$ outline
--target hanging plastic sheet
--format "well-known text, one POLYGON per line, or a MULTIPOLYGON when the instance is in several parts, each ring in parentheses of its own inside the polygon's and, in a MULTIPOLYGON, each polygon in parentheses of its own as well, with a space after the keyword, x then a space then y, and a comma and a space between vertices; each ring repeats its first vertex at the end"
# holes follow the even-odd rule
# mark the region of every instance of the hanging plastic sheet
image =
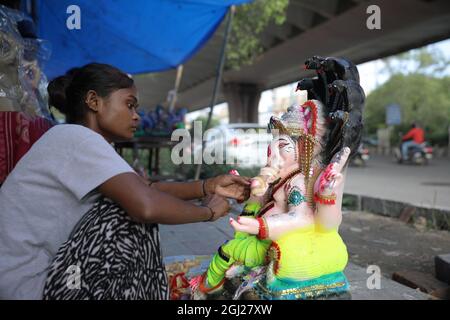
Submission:
POLYGON ((32 32, 34 24, 30 17, 19 11, 13 10, 0 5, 0 111, 13 111, 22 112, 31 117, 38 116, 49 117, 47 102, 47 94, 46 90, 47 82, 45 75, 41 72, 43 64, 49 59, 51 50, 48 42, 41 39, 37 39, 35 33, 32 32))
POLYGON ((45 69, 47 75, 50 79, 64 73, 71 68, 93 62, 98 62, 111 64, 131 74, 167 70, 185 62, 210 38, 226 14, 229 6, 249 2, 251 0, 137 0, 133 1, 123 0, 100 0, 96 1, 86 0, 37 0, 38 37, 49 40, 52 44, 52 57, 45 69))

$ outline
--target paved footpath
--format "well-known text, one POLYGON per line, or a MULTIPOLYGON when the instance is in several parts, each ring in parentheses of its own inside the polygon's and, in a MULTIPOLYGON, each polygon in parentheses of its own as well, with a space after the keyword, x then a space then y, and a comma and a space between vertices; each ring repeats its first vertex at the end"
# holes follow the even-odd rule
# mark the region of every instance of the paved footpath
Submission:
MULTIPOLYGON (((164 257, 183 255, 209 255, 214 254, 219 246, 227 240, 232 238, 233 230, 229 224, 227 218, 223 218, 215 222, 180 225, 173 226, 169 225, 160 225, 161 240, 164 257)), ((366 269, 350 262, 345 271, 351 286, 352 298, 355 300, 421 300, 430 298, 427 295, 399 284, 383 276, 381 279, 381 288, 369 290, 366 284, 370 274, 366 273, 366 269)))
POLYGON ((437 209, 450 210, 450 159, 434 159, 426 166, 400 165, 396 163, 389 157, 385 157, 378 156, 372 158, 368 161, 367 166, 362 168, 356 167, 349 167, 345 185, 345 192, 350 194, 361 195, 387 200, 409 203, 417 206, 437 209))

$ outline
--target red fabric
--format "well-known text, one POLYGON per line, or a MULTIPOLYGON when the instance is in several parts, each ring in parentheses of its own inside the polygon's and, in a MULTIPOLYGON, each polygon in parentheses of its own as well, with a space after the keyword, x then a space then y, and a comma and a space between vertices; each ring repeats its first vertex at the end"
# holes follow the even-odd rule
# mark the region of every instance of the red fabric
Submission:
POLYGON ((412 128, 407 134, 403 136, 403 141, 410 140, 412 139, 415 143, 420 144, 424 142, 424 133, 423 129, 419 128, 412 128))
POLYGON ((0 112, 0 183, 3 183, 7 176, 13 169, 17 163, 31 147, 53 124, 48 120, 43 118, 38 118, 32 119, 20 112, 0 112))
POLYGON ((180 300, 181 296, 188 291, 184 289, 186 289, 190 287, 189 281, 188 280, 184 272, 181 272, 169 277, 170 299, 173 300, 180 300))

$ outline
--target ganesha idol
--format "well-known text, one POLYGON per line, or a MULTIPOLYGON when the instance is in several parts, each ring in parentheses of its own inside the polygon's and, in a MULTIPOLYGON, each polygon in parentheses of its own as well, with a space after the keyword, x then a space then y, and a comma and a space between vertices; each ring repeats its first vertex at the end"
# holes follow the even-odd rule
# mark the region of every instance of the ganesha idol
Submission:
POLYGON ((306 62, 307 68, 316 70, 318 77, 314 79, 305 79, 299 83, 299 89, 308 90, 308 100, 302 105, 290 107, 280 118, 272 117, 268 125, 273 137, 267 151, 267 165, 260 170, 260 174, 252 179, 251 195, 237 220, 230 218, 230 222, 235 231, 235 236, 219 248, 205 273, 191 280, 192 298, 198 299, 350 299, 349 284, 344 272, 348 259, 347 249, 338 232, 342 217, 341 209, 347 161, 357 149, 361 136, 364 94, 359 84, 359 77, 355 66, 346 59, 313 57, 306 62))

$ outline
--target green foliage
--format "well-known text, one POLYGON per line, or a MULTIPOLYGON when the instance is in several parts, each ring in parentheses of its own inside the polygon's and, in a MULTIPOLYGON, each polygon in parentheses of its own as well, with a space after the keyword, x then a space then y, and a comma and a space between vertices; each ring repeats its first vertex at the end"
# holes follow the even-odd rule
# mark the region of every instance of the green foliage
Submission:
POLYGON ((450 94, 449 85, 450 77, 442 78, 438 78, 416 73, 406 75, 400 74, 394 75, 385 83, 373 91, 369 94, 366 101, 365 118, 365 126, 367 133, 372 134, 385 123, 385 107, 390 104, 395 103, 401 105, 402 119, 402 125, 397 127, 392 136, 396 137, 399 131, 406 133, 411 123, 415 121, 419 123, 425 130, 427 135, 433 135, 437 137, 441 137, 447 134, 448 128, 450 121, 450 94))
POLYGON ((447 132, 435 132, 437 133, 432 132, 427 135, 427 140, 432 144, 430 145, 445 147, 449 145, 449 140, 448 142, 449 136, 447 132))
POLYGON ((390 104, 395 103, 400 105, 402 114, 402 124, 394 128, 391 137, 391 143, 398 143, 399 135, 407 132, 412 122, 416 121, 425 129, 428 140, 435 145, 446 145, 448 141, 448 128, 450 121, 450 76, 443 76, 448 74, 449 59, 439 50, 432 46, 428 46, 383 59, 385 67, 383 71, 390 76, 389 80, 369 94, 366 101, 365 120, 366 133, 374 134, 378 128, 385 127, 385 107, 390 104))
POLYGON ((263 52, 263 48, 260 42, 260 33, 272 22, 278 25, 283 24, 286 18, 286 9, 290 0, 256 0, 251 3, 243 5, 237 7, 233 21, 227 51, 227 59, 226 68, 239 69, 239 66, 251 64, 257 56, 263 52))
POLYGON ((432 46, 428 46, 413 50, 412 50, 393 56, 382 59, 385 66, 385 71, 390 75, 401 74, 418 73, 433 76, 438 76, 444 74, 448 69, 450 61, 444 54, 442 51, 432 46))

